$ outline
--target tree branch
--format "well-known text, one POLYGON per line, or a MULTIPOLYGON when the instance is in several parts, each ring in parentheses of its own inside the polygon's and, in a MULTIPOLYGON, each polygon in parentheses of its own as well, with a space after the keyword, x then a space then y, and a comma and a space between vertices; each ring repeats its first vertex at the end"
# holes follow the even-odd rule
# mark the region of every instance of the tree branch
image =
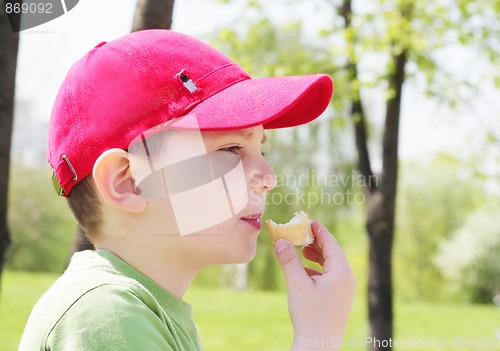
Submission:
MULTIPOLYGON (((394 52, 396 49, 393 45, 392 49, 393 55, 391 56, 393 69, 388 78, 389 90, 392 94, 387 103, 383 141, 382 161, 383 169, 383 173, 381 179, 381 189, 385 199, 388 201, 388 210, 394 212, 395 208, 396 191, 398 174, 398 155, 399 133, 399 127, 403 86, 405 79, 405 70, 408 58, 407 48, 403 47, 399 52, 394 52)), ((402 3, 399 9, 402 20, 406 20, 411 18, 414 4, 411 2, 406 3, 402 3)))
POLYGON ((394 96, 389 99, 387 106, 383 139, 383 161, 382 161, 384 172, 382 175, 382 183, 384 186, 384 193, 390 197, 395 196, 396 189, 398 166, 397 167, 398 159, 399 128, 401 101, 402 99, 402 89, 404 81, 405 68, 407 60, 407 51, 403 51, 393 58, 394 62, 394 72, 389 79, 390 90, 394 91, 394 96))
MULTIPOLYGON (((351 107, 351 115, 353 119, 355 134, 356 146, 358 154, 358 168, 362 176, 369 180, 374 176, 371 165, 367 142, 367 137, 366 118, 362 104, 359 88, 356 88, 351 107)), ((351 0, 344 0, 341 7, 337 9, 344 20, 344 27, 347 31, 352 29, 352 4, 351 0)), ((357 63, 349 56, 346 67, 349 81, 354 82, 358 81, 358 76, 357 63)), ((377 189, 377 182, 368 181, 366 184, 370 193, 377 189)), ((347 42, 349 52, 354 54, 354 49, 355 39, 348 39, 347 42)))

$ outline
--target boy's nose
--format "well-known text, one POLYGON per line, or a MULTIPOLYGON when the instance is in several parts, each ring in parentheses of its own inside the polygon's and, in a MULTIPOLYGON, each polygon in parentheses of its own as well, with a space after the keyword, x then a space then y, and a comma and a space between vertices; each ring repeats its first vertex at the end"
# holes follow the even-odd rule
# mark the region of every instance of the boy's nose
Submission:
POLYGON ((267 163, 262 156, 258 163, 258 166, 251 172, 250 177, 250 186, 255 189, 260 189, 265 191, 269 191, 273 189, 277 184, 276 175, 272 169, 267 163))

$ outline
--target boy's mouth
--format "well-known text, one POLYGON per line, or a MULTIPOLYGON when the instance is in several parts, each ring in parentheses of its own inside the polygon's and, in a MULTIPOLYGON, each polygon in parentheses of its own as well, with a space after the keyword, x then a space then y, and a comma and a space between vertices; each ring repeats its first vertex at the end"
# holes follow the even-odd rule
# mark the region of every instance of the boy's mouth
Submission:
POLYGON ((258 230, 260 230, 262 227, 262 222, 260 218, 262 217, 262 213, 256 213, 254 214, 246 215, 241 217, 241 219, 258 230))

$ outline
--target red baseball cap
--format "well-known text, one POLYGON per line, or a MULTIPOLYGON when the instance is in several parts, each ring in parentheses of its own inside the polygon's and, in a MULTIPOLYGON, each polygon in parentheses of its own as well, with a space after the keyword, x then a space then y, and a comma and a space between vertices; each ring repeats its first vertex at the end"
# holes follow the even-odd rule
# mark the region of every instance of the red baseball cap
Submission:
POLYGON ((196 114, 198 127, 202 130, 224 130, 239 129, 262 125, 267 129, 289 127, 306 123, 318 117, 328 107, 333 91, 332 79, 325 74, 252 79, 241 67, 207 44, 186 35, 167 30, 145 30, 135 32, 108 43, 100 43, 71 67, 57 95, 49 125, 48 160, 54 171, 54 184, 60 195, 68 196, 73 186, 92 172, 95 161, 105 151, 112 148, 127 149, 132 140, 146 130, 191 113, 196 114))

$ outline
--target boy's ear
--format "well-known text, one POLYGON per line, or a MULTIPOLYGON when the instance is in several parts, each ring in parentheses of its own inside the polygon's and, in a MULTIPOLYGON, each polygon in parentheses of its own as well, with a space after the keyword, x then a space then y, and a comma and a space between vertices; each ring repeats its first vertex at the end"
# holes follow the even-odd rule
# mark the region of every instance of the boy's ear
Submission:
POLYGON ((93 170, 93 176, 95 183, 105 202, 114 207, 127 212, 134 213, 139 213, 145 210, 147 206, 147 199, 137 195, 131 174, 128 153, 121 149, 114 148, 106 151, 99 156, 94 165, 93 170))

